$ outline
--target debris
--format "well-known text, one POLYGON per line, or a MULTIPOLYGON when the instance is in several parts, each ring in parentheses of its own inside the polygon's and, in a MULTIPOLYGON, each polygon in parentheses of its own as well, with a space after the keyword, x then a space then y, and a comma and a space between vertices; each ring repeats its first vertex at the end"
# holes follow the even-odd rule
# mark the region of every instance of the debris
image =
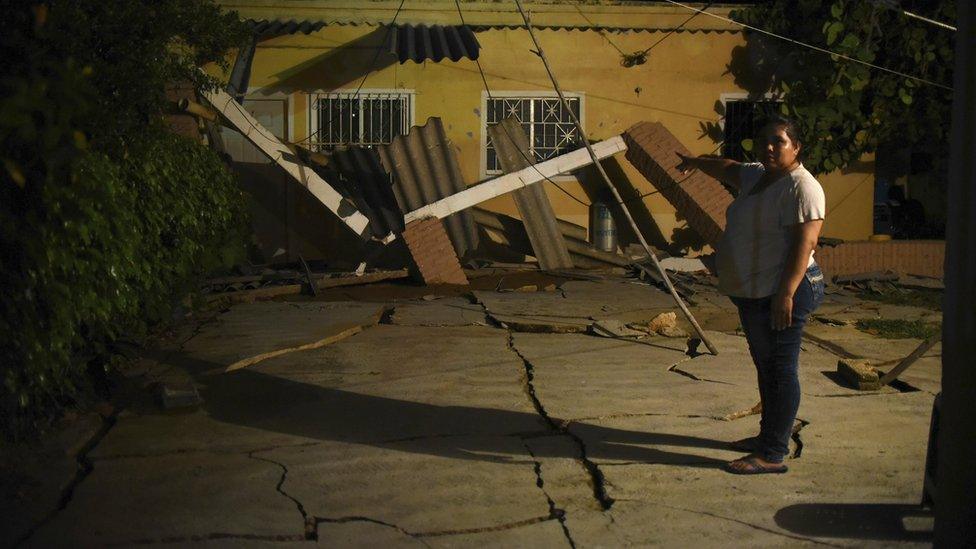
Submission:
POLYGON ((543 289, 543 291, 550 292, 556 291, 558 287, 554 284, 547 284, 543 289))
MULTIPOLYGON (((308 289, 310 293, 313 297, 317 296, 317 291, 315 282, 313 279, 311 271, 308 265, 302 256, 300 254, 299 259, 301 264, 304 269, 306 276, 306 280, 308 289)), ((356 275, 358 276, 362 274, 357 269, 356 275)))
POLYGON ((511 291, 520 292, 537 292, 539 289, 537 285, 526 285, 514 289, 511 291))
MULTIPOLYGON (((507 174, 471 187, 405 214, 405 221, 408 222, 432 216, 442 218, 515 190, 576 169, 592 164, 592 160, 586 150, 578 149, 516 172, 507 174)), ((598 158, 605 158, 626 150, 626 146, 621 136, 614 136, 592 145, 598 158)))
POLYGON ((468 281, 461 267, 457 256, 441 220, 436 218, 429 218, 408 223, 402 235, 404 241, 410 253, 411 258, 423 283, 428 285, 441 284, 468 285, 468 281))
POLYGON ((732 196, 719 182, 700 171, 694 171, 686 176, 676 170, 680 160, 675 152, 692 155, 663 124, 656 122, 640 122, 627 130, 623 135, 628 147, 626 157, 637 169, 675 208, 693 230, 699 234, 706 243, 716 244, 725 227, 725 211, 732 201, 732 196))
POLYGON ((348 200, 310 168, 299 161, 289 146, 284 143, 260 123, 237 101, 223 90, 202 90, 203 95, 212 106, 223 114, 224 118, 237 130, 304 187, 356 234, 365 240, 369 235, 369 220, 348 200))
MULTIPOLYGON (((505 238, 507 244, 518 247, 520 243, 528 241, 522 221, 512 217, 475 207, 473 211, 476 222, 480 225, 501 233, 505 238)), ((565 244, 575 262, 579 262, 577 256, 614 266, 626 267, 631 264, 632 260, 622 255, 598 250, 583 241, 578 240, 572 235, 577 233, 565 224, 558 224, 560 231, 563 235, 565 244)))
MULTIPOLYGON (((513 195, 533 250, 533 255, 538 259, 540 267, 545 270, 573 267, 573 263, 557 222, 554 212, 543 187, 538 184, 517 189, 513 195)), ((512 116, 488 128, 488 132, 500 163, 506 173, 512 173, 532 165, 530 143, 518 119, 512 116)))
MULTIPOLYGON (((468 188, 463 178, 455 147, 448 137, 442 119, 431 116, 423 126, 412 126, 407 133, 394 138, 390 144, 377 146, 381 164, 392 177, 393 194, 401 212, 409 212, 425 208, 427 204, 454 196, 468 188)), ((443 220, 443 226, 457 256, 463 258, 478 247, 480 238, 470 212, 457 210, 447 215, 435 216, 443 220)), ((407 216, 397 220, 405 225, 434 215, 407 216)))
POLYGON ((662 330, 670 328, 676 328, 677 317, 675 312, 661 313, 654 317, 648 324, 648 329, 653 332, 660 333, 662 330))
POLYGON ((667 257, 660 260, 661 265, 667 270, 688 273, 698 272, 708 270, 701 259, 697 258, 671 257, 667 257))
POLYGON ((595 335, 614 338, 623 337, 642 337, 646 335, 643 331, 632 329, 628 327, 622 322, 618 320, 608 319, 603 319, 592 323, 589 327, 589 331, 595 335))
POLYGON ((859 359, 840 359, 837 364, 837 372, 858 390, 879 390, 881 387, 880 379, 877 371, 867 360, 859 359))
POLYGON ((841 285, 846 285, 856 283, 881 282, 893 282, 899 280, 899 273, 889 270, 884 271, 876 271, 833 276, 834 283, 841 285))
POLYGON ((760 401, 755 405, 751 408, 730 413, 721 418, 726 421, 730 421, 744 417, 752 415, 759 414, 762 412, 762 402, 760 401))
POLYGON ((941 341, 941 332, 924 340, 915 350, 902 360, 890 371, 881 378, 879 382, 882 386, 889 384, 893 381, 937 343, 941 341))
POLYGON ((421 299, 425 301, 431 301, 435 300, 439 298, 439 296, 432 294, 427 294, 421 297, 421 299))
POLYGON ((200 404, 202 400, 195 386, 191 383, 172 384, 163 382, 156 384, 155 393, 160 406, 166 410, 171 410, 189 408, 195 407, 200 404))
MULTIPOLYGON (((296 276, 287 280, 297 283, 262 287, 257 286, 266 279, 262 277, 250 282, 252 286, 247 288, 208 294, 205 299, 209 303, 225 300, 230 303, 244 302, 290 295, 296 295, 302 293, 303 285, 299 282, 306 277, 296 276)), ((337 287, 364 284, 407 277, 410 273, 405 269, 389 271, 377 271, 357 276, 353 273, 331 273, 318 275, 312 274, 316 281, 315 286, 319 290, 337 287)), ((223 287, 236 288, 232 284, 223 287)), ((268 282, 275 283, 275 279, 271 278, 268 282)), ((254 277, 239 277, 249 279, 254 277)), ((226 278, 217 280, 226 281, 226 278)))

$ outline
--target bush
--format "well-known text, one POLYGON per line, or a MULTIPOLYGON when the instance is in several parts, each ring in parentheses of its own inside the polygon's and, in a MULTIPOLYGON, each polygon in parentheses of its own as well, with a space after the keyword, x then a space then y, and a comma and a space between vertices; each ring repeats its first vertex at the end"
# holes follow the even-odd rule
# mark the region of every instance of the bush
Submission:
POLYGON ((198 143, 165 132, 161 118, 165 87, 171 78, 193 76, 200 85, 213 85, 194 68, 204 55, 226 50, 234 34, 225 27, 231 17, 204 0, 62 2, 28 5, 0 1, 6 17, 0 23, 0 54, 9 64, 0 79, 0 332, 0 427, 8 437, 28 436, 60 413, 62 407, 75 401, 86 384, 89 365, 104 363, 114 340, 143 333, 147 327, 171 316, 172 308, 202 274, 241 258, 246 224, 243 194, 218 156, 198 143), (115 93, 115 89, 139 90, 138 96, 115 93), (222 29, 208 34, 206 24, 222 29), (185 40, 188 29, 199 34, 185 40), (143 32, 129 35, 120 28, 143 32))

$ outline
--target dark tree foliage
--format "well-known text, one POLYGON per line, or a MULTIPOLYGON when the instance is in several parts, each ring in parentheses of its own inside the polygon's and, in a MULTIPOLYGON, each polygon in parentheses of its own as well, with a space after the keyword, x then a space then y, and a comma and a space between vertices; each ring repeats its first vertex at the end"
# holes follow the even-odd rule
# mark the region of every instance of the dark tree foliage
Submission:
MULTIPOLYGON (((816 51, 752 31, 746 31, 746 46, 735 49, 730 67, 737 83, 758 97, 769 91, 783 98, 782 113, 797 120, 806 139, 806 165, 820 173, 842 168, 881 145, 896 143, 935 158, 935 169, 944 169, 949 149, 947 144, 952 96, 952 91, 816 51)), ((887 8, 882 0, 870 1, 770 0, 732 12, 735 20, 865 62, 947 86, 952 87, 954 32, 904 15, 900 10, 887 8)), ((915 1, 894 3, 927 17, 952 24, 955 20, 955 1, 915 1)))
POLYGON ((245 36, 236 15, 222 12, 208 0, 53 0, 47 3, 0 0, 0 56, 5 62, 0 78, 0 383, 0 430, 15 437, 36 432, 84 393, 90 368, 108 364, 113 340, 140 334, 151 324, 165 319, 195 278, 240 256, 245 220, 242 194, 217 155, 195 142, 166 132, 162 122, 166 86, 176 80, 209 87, 217 84, 197 69, 205 60, 221 60, 225 52, 245 36))

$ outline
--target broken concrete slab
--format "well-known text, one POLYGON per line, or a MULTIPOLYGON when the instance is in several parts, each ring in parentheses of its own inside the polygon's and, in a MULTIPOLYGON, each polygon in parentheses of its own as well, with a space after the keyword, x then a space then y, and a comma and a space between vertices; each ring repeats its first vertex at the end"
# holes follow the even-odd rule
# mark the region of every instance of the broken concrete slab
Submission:
POLYGON ((589 326, 589 332, 602 337, 619 338, 638 338, 648 336, 647 332, 642 331, 630 328, 624 323, 620 321, 611 319, 597 320, 589 326))
POLYGON ((319 517, 359 516, 390 524, 414 537, 438 537, 447 533, 463 533, 520 527, 549 518, 549 507, 544 493, 537 487, 533 461, 519 437, 443 437, 387 443, 380 446, 366 446, 338 441, 309 447, 272 449, 257 455, 284 465, 288 472, 288 478, 282 489, 302 504, 308 515, 319 517), (436 476, 437 482, 431 483, 431 476, 436 476))
POLYGON ((277 539, 298 541, 302 539, 303 518, 293 502, 277 493, 276 488, 284 472, 280 466, 244 455, 230 455, 202 452, 193 454, 127 458, 97 463, 87 479, 76 487, 70 504, 35 533, 28 543, 38 546, 58 546, 68 542, 84 546, 127 545, 157 541, 192 540, 222 533, 229 539, 250 537, 272 541, 277 539))
POLYGON ((431 301, 400 301, 395 303, 393 315, 390 320, 392 324, 406 326, 454 326, 487 325, 484 308, 477 304, 472 304, 469 300, 462 298, 447 297, 431 301))
POLYGON ((881 388, 878 372, 870 365, 869 361, 857 359, 840 359, 837 363, 837 373, 848 383, 854 388, 863 391, 873 391, 881 388))
POLYGON ((562 419, 665 411, 679 415, 699 415, 707 417, 720 417, 732 411, 752 405, 758 398, 758 391, 721 383, 703 383, 676 372, 669 371, 669 366, 689 360, 684 348, 675 348, 676 340, 666 339, 625 341, 574 334, 560 335, 515 333, 513 337, 513 346, 532 367, 534 392, 551 417, 562 419))
POLYGON ((260 302, 236 305, 210 323, 202 326, 198 334, 187 342, 183 349, 183 355, 196 361, 198 369, 226 369, 235 365, 247 365, 280 354, 331 342, 338 335, 349 334, 357 327, 370 326, 378 323, 385 308, 384 304, 354 302, 260 302))

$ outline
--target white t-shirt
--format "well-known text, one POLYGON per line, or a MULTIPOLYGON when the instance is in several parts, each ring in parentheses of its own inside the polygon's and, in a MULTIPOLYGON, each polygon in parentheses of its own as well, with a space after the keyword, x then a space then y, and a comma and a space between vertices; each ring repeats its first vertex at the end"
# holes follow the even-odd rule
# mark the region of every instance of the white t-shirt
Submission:
MULTIPOLYGON (((763 298, 776 293, 788 254, 793 225, 825 218, 826 208, 825 196, 821 185, 802 165, 755 193, 751 193, 765 171, 762 163, 748 163, 741 166, 740 176, 741 190, 726 211, 726 228, 717 248, 716 265, 718 270, 720 291, 729 296, 749 298, 763 298)), ((808 263, 813 264, 813 252, 808 263)))

